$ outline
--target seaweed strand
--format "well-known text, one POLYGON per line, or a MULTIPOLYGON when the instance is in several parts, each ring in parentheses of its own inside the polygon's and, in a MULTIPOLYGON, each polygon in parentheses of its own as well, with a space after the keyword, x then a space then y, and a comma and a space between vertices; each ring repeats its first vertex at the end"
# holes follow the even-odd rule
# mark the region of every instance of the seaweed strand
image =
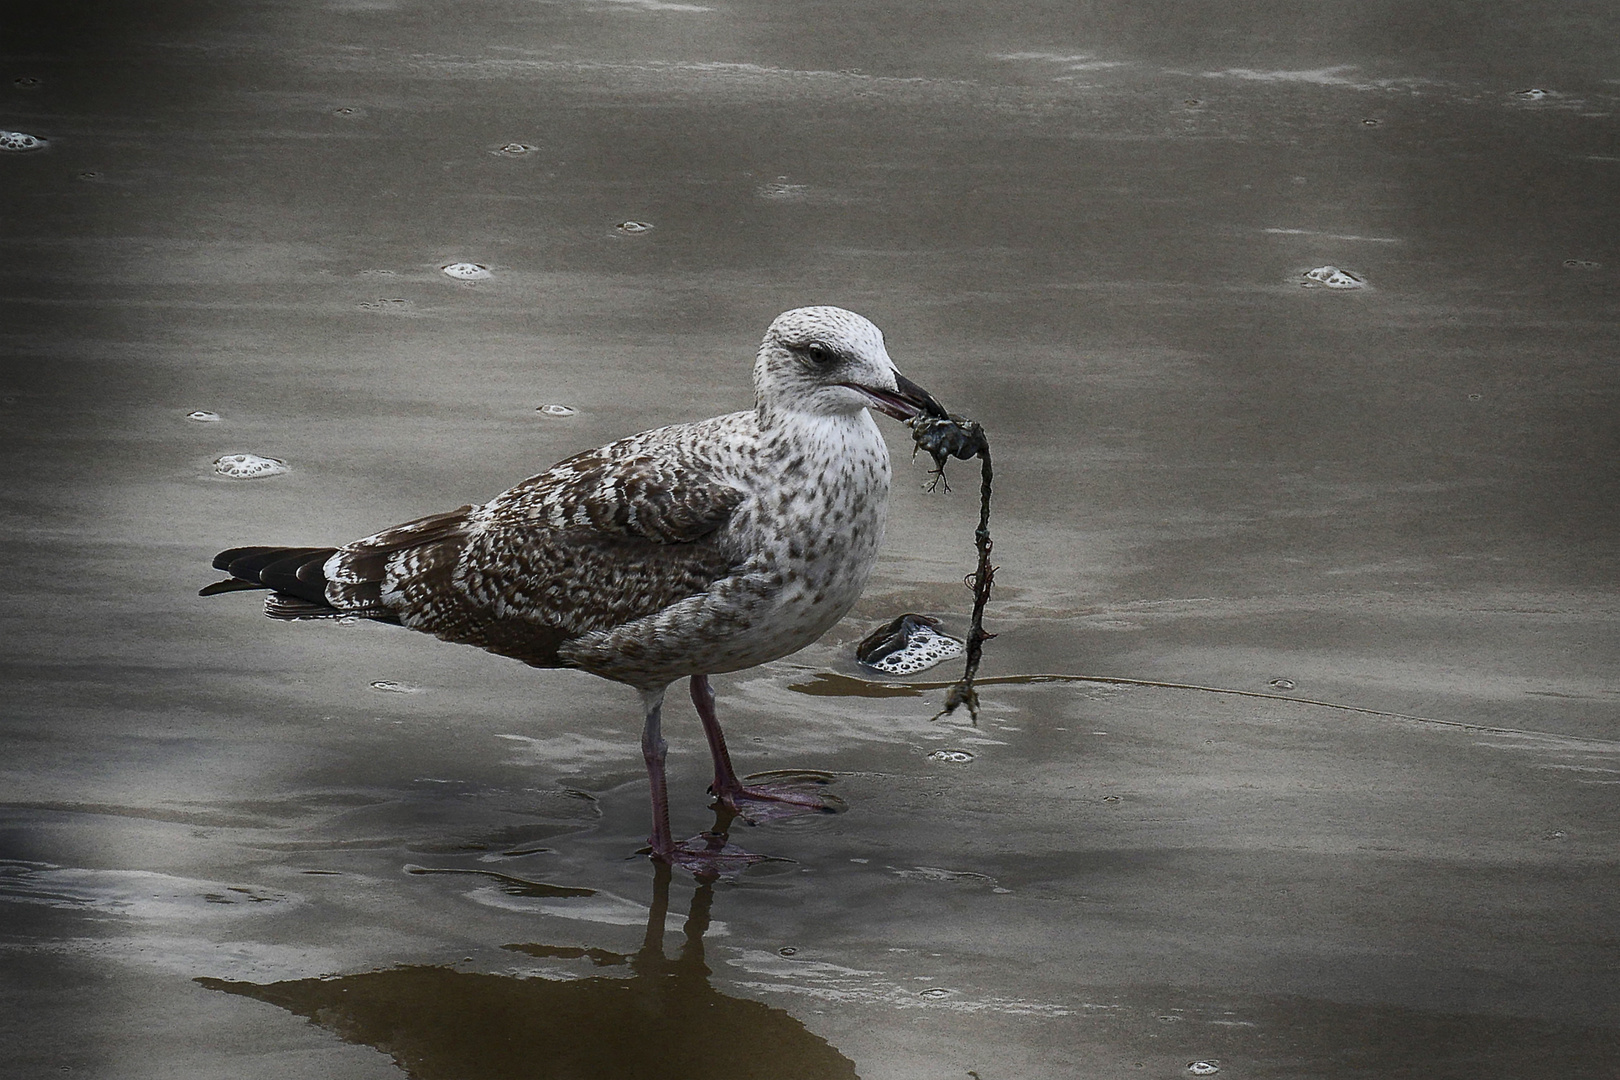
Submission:
POLYGON ((938 720, 965 704, 976 726, 979 707, 974 681, 980 662, 984 642, 995 636, 983 630, 983 617, 997 568, 990 561, 993 544, 989 529, 992 492, 993 468, 989 444, 980 423, 953 415, 946 417, 920 416, 912 421, 913 436, 918 448, 927 450, 935 461, 934 479, 926 488, 931 491, 944 480, 944 464, 950 456, 965 459, 976 456, 981 460, 980 514, 975 536, 978 559, 977 569, 963 580, 975 596, 970 630, 966 646, 966 664, 963 677, 948 689, 943 709, 932 718, 938 720))
POLYGON ((933 719, 937 720, 952 713, 960 706, 966 705, 976 726, 979 704, 973 683, 980 663, 984 642, 995 636, 986 632, 983 627, 983 616, 990 594, 996 569, 989 561, 994 546, 989 529, 993 468, 988 442, 983 440, 978 452, 981 462, 980 515, 974 538, 979 557, 977 569, 965 579, 965 583, 974 593, 974 603, 966 650, 966 664, 963 677, 947 691, 944 707, 933 719))

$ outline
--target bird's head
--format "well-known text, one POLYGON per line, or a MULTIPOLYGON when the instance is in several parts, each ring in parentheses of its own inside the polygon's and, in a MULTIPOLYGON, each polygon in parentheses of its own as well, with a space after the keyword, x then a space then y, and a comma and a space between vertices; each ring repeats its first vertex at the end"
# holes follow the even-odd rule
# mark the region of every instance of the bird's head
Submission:
POLYGON ((794 309, 778 316, 767 329, 753 373, 760 412, 793 411, 824 415, 852 414, 870 406, 905 422, 920 414, 944 417, 946 412, 927 392, 900 374, 886 352, 882 332, 866 318, 842 308, 823 306, 794 309))

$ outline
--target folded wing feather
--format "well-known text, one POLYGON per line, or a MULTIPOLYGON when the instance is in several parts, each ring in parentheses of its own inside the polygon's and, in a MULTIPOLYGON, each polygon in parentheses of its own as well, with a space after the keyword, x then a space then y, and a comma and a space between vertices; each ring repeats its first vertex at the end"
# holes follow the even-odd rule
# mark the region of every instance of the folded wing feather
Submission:
POLYGON ((699 463, 619 443, 562 462, 485 503, 405 523, 340 548, 324 562, 324 596, 333 609, 370 617, 397 618, 404 625, 542 666, 557 666, 559 645, 582 633, 615 628, 703 592, 732 569, 736 558, 725 550, 717 535, 743 498, 742 491, 716 478, 699 463))

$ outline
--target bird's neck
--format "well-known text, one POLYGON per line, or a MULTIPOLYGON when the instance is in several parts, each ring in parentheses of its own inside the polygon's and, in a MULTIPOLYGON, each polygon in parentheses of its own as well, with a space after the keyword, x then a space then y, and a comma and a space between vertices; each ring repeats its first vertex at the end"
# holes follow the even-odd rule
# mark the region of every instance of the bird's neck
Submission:
POLYGON ((842 461, 880 458, 886 467, 888 460, 887 448, 876 422, 868 410, 862 409, 853 412, 827 413, 777 409, 766 411, 762 409, 758 418, 762 447, 768 454, 793 458, 810 457, 822 468, 836 467, 842 461))

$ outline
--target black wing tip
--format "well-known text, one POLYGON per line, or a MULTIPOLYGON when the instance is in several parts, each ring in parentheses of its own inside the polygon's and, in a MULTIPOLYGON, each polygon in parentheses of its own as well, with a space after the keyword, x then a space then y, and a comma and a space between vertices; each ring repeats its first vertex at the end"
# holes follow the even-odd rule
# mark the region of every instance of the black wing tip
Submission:
POLYGON ((198 596, 207 597, 237 591, 254 590, 266 588, 263 584, 232 577, 211 584, 198 591, 198 596))
POLYGON ((204 587, 198 594, 205 597, 246 589, 270 588, 319 605, 325 605, 323 568, 326 561, 337 551, 333 547, 245 546, 223 550, 214 557, 212 566, 231 574, 230 578, 204 587))
POLYGON ((214 556, 212 566, 246 580, 256 580, 259 571, 275 563, 296 558, 308 558, 318 555, 328 557, 338 549, 330 547, 279 546, 250 546, 227 549, 214 556))
POLYGON ((394 624, 402 622, 398 614, 381 606, 335 609, 325 598, 324 565, 338 549, 325 547, 246 546, 224 550, 214 557, 213 566, 233 576, 200 589, 198 596, 205 597, 246 590, 271 589, 273 593, 265 599, 265 615, 280 620, 337 619, 353 617, 394 624))
POLYGON ((274 551, 282 550, 272 546, 249 546, 227 549, 222 551, 215 556, 212 563, 213 568, 225 571, 229 571, 231 564, 237 560, 274 551))

